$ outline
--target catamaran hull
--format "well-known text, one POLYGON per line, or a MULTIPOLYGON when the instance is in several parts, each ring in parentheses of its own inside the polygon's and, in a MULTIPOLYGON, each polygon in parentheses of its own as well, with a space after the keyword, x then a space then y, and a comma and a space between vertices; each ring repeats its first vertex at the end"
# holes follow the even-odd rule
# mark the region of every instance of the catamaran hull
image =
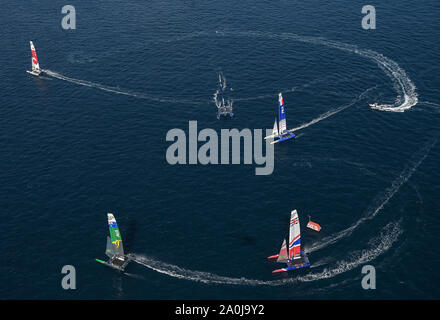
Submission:
POLYGON ((110 263, 103 261, 99 261, 99 259, 96 259, 96 261, 109 267, 120 271, 122 272, 126 269, 124 268, 123 268, 113 265, 110 263))
POLYGON ((30 71, 26 70, 26 72, 30 74, 36 76, 38 76, 43 72, 39 71, 30 71))
POLYGON ((310 267, 310 263, 307 257, 304 253, 301 253, 301 258, 289 261, 286 268, 283 268, 272 271, 272 273, 286 272, 288 271, 295 270, 303 268, 310 267))
POLYGON ((281 136, 279 137, 281 138, 277 139, 276 138, 278 137, 274 137, 276 140, 272 141, 271 144, 275 144, 280 142, 288 140, 295 137, 295 134, 292 132, 281 136))
POLYGON ((98 262, 105 265, 117 270, 122 271, 124 271, 126 267, 128 264, 132 259, 130 255, 126 255, 124 258, 124 261, 121 263, 116 263, 116 259, 109 259, 108 261, 104 261, 99 259, 94 259, 98 262))
POLYGON ((283 268, 272 271, 272 273, 276 273, 285 272, 293 270, 301 269, 302 268, 308 267, 311 265, 309 264, 307 265, 296 267, 291 267, 283 268))
POLYGON ((217 115, 217 119, 220 119, 222 117, 228 117, 233 118, 233 113, 231 112, 218 112, 217 115))

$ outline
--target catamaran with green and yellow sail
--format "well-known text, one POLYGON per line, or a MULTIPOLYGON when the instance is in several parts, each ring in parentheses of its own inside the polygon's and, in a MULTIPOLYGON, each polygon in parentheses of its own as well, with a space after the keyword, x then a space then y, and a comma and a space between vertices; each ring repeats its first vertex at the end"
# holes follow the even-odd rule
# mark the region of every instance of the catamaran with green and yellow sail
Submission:
POLYGON ((124 254, 123 244, 121 234, 115 218, 112 213, 107 213, 108 220, 108 224, 109 228, 110 236, 107 236, 107 240, 106 255, 110 258, 107 262, 96 258, 96 261, 122 271, 123 271, 132 258, 131 258, 130 254, 124 254))

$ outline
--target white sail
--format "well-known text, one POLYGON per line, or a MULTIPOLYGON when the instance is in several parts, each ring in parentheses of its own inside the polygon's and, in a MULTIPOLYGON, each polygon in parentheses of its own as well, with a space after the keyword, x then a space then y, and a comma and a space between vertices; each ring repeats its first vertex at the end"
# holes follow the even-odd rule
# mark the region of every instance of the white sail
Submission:
POLYGON ((40 71, 39 61, 38 60, 36 52, 34 45, 32 41, 30 41, 30 45, 32 56, 32 70, 35 71, 40 71))
POLYGON ((298 215, 297 210, 293 210, 291 213, 290 223, 289 236, 289 249, 288 251, 289 255, 289 259, 296 259, 301 257, 300 252, 301 254, 301 243, 300 228, 298 215))
POLYGON ((272 133, 272 136, 278 136, 279 134, 277 124, 276 118, 274 124, 274 125, 272 133))
POLYGON ((275 119, 273 130, 271 135, 269 135, 264 138, 265 140, 268 139, 272 139, 279 136, 279 133, 277 125, 277 120, 275 119))

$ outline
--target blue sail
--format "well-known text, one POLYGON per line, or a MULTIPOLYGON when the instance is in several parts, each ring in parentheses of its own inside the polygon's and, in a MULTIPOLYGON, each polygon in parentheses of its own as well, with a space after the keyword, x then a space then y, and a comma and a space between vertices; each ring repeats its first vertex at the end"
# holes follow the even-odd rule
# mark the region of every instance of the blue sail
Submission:
POLYGON ((284 105, 283 98, 281 93, 279 93, 279 132, 280 134, 284 133, 287 129, 286 122, 286 115, 284 105))

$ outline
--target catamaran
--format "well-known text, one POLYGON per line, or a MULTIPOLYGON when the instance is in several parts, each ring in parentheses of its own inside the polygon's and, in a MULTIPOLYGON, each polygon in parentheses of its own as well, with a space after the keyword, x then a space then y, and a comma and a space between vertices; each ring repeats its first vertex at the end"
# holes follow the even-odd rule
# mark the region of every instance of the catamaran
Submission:
POLYGON ((38 60, 36 51, 32 41, 30 41, 30 45, 32 56, 32 71, 30 71, 26 70, 26 72, 33 75, 38 76, 42 73, 42 70, 40 69, 39 62, 38 60))
POLYGON ((226 88, 226 80, 222 73, 220 71, 219 76, 219 87, 214 96, 214 100, 216 105, 218 109, 217 114, 217 119, 220 119, 221 116, 228 116, 232 118, 233 116, 233 111, 232 107, 234 101, 230 100, 225 101, 224 94, 224 92, 226 88))
POLYGON ((279 105, 278 122, 278 126, 277 124, 277 120, 275 119, 272 135, 264 137, 266 138, 264 139, 272 139, 274 140, 270 143, 273 144, 287 140, 292 138, 296 136, 295 135, 292 130, 287 130, 286 121, 286 116, 283 98, 281 93, 279 93, 279 105))
POLYGON ((123 271, 128 264, 132 258, 131 258, 130 254, 125 255, 121 236, 115 217, 112 213, 107 213, 108 220, 108 224, 109 228, 110 236, 107 236, 107 240, 106 255, 110 258, 107 262, 99 259, 95 259, 96 261, 109 266, 118 270, 123 271))
POLYGON ((288 267, 279 269, 272 271, 274 273, 283 272, 298 269, 310 266, 309 260, 305 254, 301 249, 301 238, 299 220, 297 210, 291 211, 288 248, 286 244, 287 243, 285 238, 283 242, 279 254, 273 255, 268 257, 268 259, 272 259, 277 258, 276 262, 282 263, 286 263, 288 267))

